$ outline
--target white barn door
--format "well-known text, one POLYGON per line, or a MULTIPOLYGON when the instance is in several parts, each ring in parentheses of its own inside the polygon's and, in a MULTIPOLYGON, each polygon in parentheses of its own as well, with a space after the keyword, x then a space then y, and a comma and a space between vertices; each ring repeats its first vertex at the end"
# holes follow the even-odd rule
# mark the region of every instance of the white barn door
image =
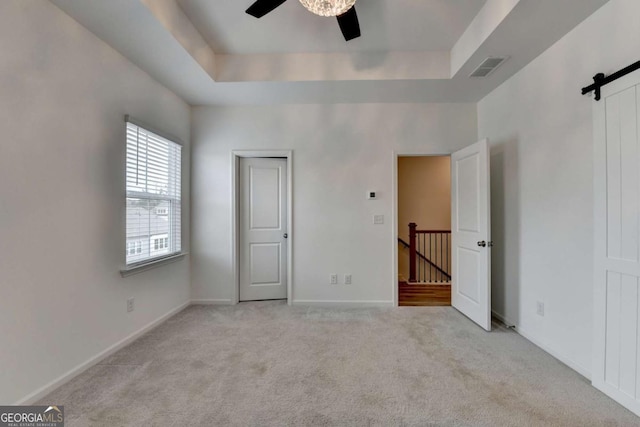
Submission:
POLYGON ((287 174, 287 160, 271 158, 242 158, 240 164, 240 301, 283 299, 287 298, 287 174))
POLYGON ((636 72, 603 88, 602 101, 594 101, 595 175, 594 201, 595 239, 594 347, 592 380, 593 385, 640 416, 640 293, 639 288, 640 266, 640 204, 640 139, 638 130, 640 125, 640 72, 636 72))
POLYGON ((451 159, 452 207, 452 305, 487 331, 491 331, 491 314, 490 255, 492 243, 490 238, 489 144, 486 139, 452 154, 451 159))

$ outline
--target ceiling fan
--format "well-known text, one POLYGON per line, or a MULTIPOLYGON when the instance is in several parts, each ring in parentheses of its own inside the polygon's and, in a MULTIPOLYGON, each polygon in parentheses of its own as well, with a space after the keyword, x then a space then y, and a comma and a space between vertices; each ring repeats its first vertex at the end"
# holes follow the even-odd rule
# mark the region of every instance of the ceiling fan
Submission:
MULTIPOLYGON (((361 36, 359 23, 354 4, 356 0, 300 0, 303 6, 313 13, 322 16, 336 16, 338 22, 343 35, 346 41, 352 40, 361 36)), ((256 0, 246 11, 246 13, 257 18, 261 18, 283 4, 287 0, 256 0)))

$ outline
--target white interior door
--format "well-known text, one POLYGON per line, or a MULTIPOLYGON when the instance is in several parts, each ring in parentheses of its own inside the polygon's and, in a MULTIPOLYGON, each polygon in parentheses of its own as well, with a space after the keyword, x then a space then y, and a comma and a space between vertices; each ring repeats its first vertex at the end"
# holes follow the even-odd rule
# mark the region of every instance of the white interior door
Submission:
POLYGON ((491 331, 490 254, 492 244, 490 230, 489 150, 488 141, 485 139, 451 155, 452 202, 452 305, 487 331, 491 331))
POLYGON ((595 211, 594 219, 595 223, 594 320, 594 350, 592 379, 593 385, 640 416, 640 295, 639 288, 640 266, 639 258, 640 232, 639 228, 640 172, 640 141, 638 127, 640 123, 640 72, 636 72, 603 88, 602 100, 594 103, 594 125, 595 148, 594 153, 595 187, 594 191, 595 211))
POLYGON ((240 301, 287 299, 287 247, 286 243, 287 209, 287 159, 257 158, 241 158, 240 165, 240 301))

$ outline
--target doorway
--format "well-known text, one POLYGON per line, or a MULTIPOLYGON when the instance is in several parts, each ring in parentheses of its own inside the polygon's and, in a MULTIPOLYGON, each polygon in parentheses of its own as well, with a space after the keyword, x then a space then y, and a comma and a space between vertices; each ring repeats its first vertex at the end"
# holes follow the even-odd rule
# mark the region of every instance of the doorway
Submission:
POLYGON ((292 213, 292 151, 275 151, 232 151, 233 219, 233 251, 235 295, 233 302, 269 300, 287 300, 289 305, 292 297, 291 293, 292 213))
POLYGON ((397 162, 398 258, 398 306, 451 306, 451 156, 398 156, 397 162))
MULTIPOLYGON (((491 252, 490 201, 489 178, 490 164, 488 139, 483 139, 451 154, 429 153, 393 153, 393 201, 394 205, 393 228, 393 292, 395 305, 399 305, 399 286, 398 282, 400 258, 398 246, 403 244, 397 240, 402 237, 399 231, 402 225, 398 216, 398 183, 399 179, 398 166, 399 158, 405 157, 434 156, 445 156, 450 158, 450 206, 451 217, 449 241, 443 236, 443 252, 449 242, 449 272, 443 269, 444 264, 440 265, 435 263, 435 253, 431 259, 425 253, 421 254, 431 262, 425 261, 427 265, 426 271, 438 267, 450 276, 450 305, 487 331, 491 331, 491 252)), ((420 228, 419 224, 415 224, 415 234, 429 234, 428 231, 441 231, 444 235, 447 230, 425 230, 420 228)), ((418 250, 417 236, 414 246, 418 250)), ((411 279, 411 264, 408 279, 411 279)), ((417 270, 414 276, 418 280, 417 270)))

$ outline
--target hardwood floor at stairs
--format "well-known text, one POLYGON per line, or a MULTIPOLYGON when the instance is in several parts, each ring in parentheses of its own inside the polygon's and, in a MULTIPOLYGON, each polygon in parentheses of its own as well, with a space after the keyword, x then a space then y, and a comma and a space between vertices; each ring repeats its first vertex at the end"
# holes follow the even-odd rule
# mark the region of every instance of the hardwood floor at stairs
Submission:
POLYGON ((405 282, 399 282, 399 306, 451 306, 451 286, 420 284, 409 284, 405 282))

